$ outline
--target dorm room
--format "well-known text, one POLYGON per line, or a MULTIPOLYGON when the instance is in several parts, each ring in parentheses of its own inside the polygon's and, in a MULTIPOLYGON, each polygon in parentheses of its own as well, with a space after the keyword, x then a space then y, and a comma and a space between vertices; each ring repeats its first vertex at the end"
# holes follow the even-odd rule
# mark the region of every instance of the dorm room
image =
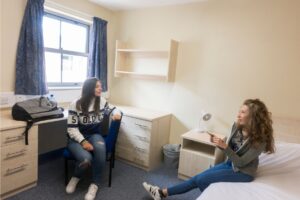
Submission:
MULTIPOLYGON (((200 141, 187 135, 199 128, 203 111, 211 113, 209 131, 218 133, 224 138, 229 136, 232 123, 235 120, 238 106, 246 99, 261 99, 267 106, 273 117, 276 149, 275 155, 261 154, 256 179, 250 183, 219 183, 213 184, 200 194, 199 189, 187 194, 169 197, 168 199, 196 199, 201 200, 222 198, 227 199, 300 199, 300 194, 296 187, 299 183, 300 106, 299 79, 300 25, 297 21, 300 17, 300 1, 292 0, 283 1, 279 0, 190 0, 158 1, 54 0, 0 0, 1 28, 0 32, 1 44, 1 83, 0 87, 1 131, 1 198, 27 199, 42 191, 48 191, 45 198, 52 199, 84 198, 90 179, 82 185, 78 184, 79 192, 71 195, 66 195, 64 181, 64 167, 62 151, 67 145, 67 113, 70 103, 81 96, 82 83, 88 76, 97 76, 97 69, 90 70, 89 63, 98 63, 91 57, 93 50, 92 37, 94 16, 106 25, 106 51, 100 51, 100 60, 104 56, 107 60, 100 69, 103 90, 101 95, 113 106, 117 107, 123 115, 117 142, 115 167, 112 171, 112 188, 107 187, 108 172, 105 168, 104 178, 96 199, 110 199, 109 191, 114 193, 111 199, 126 199, 126 193, 130 199, 150 199, 142 185, 144 180, 163 187, 167 187, 179 182, 219 162, 221 158, 214 154, 219 150, 210 144, 206 147, 207 137, 200 141), (43 2, 45 39, 58 36, 58 41, 66 48, 57 48, 50 43, 44 42, 45 66, 45 79, 32 79, 34 83, 44 81, 46 87, 36 95, 32 95, 30 88, 26 88, 23 77, 39 73, 37 69, 30 71, 19 70, 19 50, 22 25, 27 2, 43 2), (8 133, 23 145, 22 137, 13 133, 22 134, 25 123, 12 120, 11 108, 15 103, 42 95, 53 98, 66 110, 64 118, 41 122, 30 128, 33 138, 29 145, 35 145, 35 149, 23 152, 23 146, 19 146, 14 149, 6 148, 5 139, 8 133), (163 162, 163 148, 164 144, 181 144, 179 159, 186 164, 175 169, 163 162), (19 159, 20 155, 30 154, 26 159, 35 161, 30 164, 11 162, 7 164, 7 156, 19 159), (59 22, 62 33, 57 35, 52 25, 59 22), (75 30, 75 34, 64 34, 63 29, 75 30), (120 171, 138 176, 132 180, 120 171), (10 179, 4 174, 11 174, 23 180, 10 179), (48 170, 47 166, 56 166, 58 171, 48 170), (59 185, 51 190, 47 183, 59 185), (32 171, 26 175, 22 175, 28 168, 32 171), (205 152, 210 154, 207 159, 203 159, 205 152), (55 70, 48 67, 56 65, 55 70), (74 46, 78 49, 67 49, 74 46), (85 38, 82 44, 81 37, 85 38)), ((69 165, 72 172, 74 166, 69 165)))

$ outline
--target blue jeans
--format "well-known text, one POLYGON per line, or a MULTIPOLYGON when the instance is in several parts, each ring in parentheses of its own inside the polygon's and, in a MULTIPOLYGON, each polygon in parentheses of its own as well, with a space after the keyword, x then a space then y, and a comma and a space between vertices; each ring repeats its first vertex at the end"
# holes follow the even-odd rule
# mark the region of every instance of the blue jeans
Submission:
POLYGON ((91 151, 86 151, 79 143, 71 139, 69 139, 68 144, 68 148, 77 161, 74 173, 74 177, 81 178, 86 169, 90 166, 92 166, 92 170, 93 182, 94 183, 99 186, 101 179, 101 173, 103 170, 105 164, 106 158, 106 149, 105 142, 103 138, 100 134, 93 134, 85 138, 93 145, 94 150, 90 152, 91 151))
POLYGON ((251 182, 254 178, 251 176, 241 172, 234 172, 232 168, 232 164, 231 160, 226 162, 222 163, 215 166, 195 176, 190 179, 172 187, 167 188, 168 194, 169 196, 177 194, 181 194, 189 191, 195 188, 199 188, 202 193, 210 184, 218 182, 251 182))

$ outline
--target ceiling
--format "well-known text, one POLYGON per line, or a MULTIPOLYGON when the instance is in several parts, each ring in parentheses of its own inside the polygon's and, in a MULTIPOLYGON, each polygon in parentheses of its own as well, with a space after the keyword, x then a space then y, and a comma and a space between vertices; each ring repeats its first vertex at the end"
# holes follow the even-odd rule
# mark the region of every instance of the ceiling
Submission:
POLYGON ((142 8, 153 7, 170 5, 183 4, 185 4, 195 2, 208 1, 206 0, 88 0, 90 1, 98 4, 102 6, 103 7, 113 10, 129 10, 142 8))

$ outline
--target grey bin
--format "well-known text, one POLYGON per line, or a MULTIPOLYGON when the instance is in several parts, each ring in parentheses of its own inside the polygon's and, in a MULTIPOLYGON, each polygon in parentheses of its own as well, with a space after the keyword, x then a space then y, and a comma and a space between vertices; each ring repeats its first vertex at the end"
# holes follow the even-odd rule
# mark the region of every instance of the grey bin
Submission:
POLYGON ((178 168, 179 161, 179 157, 180 149, 181 145, 179 144, 167 144, 163 146, 164 160, 164 165, 171 168, 178 168))

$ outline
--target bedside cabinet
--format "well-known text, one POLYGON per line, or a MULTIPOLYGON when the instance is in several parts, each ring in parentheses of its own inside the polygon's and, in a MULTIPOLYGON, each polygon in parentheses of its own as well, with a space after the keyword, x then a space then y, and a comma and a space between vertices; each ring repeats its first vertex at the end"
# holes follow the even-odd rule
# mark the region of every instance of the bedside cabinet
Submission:
POLYGON ((25 129, 24 127, 20 128, 7 129, 5 130, 1 129, 0 133, 1 139, 1 199, 6 198, 26 189, 36 186, 38 176, 37 175, 37 164, 38 134, 38 127, 33 125, 29 132, 29 145, 25 145, 25 141, 23 133, 25 129))
MULTIPOLYGON (((179 166, 178 173, 178 177, 182 179, 187 179, 223 161, 224 160, 224 156, 223 152, 219 149, 212 143, 210 141, 210 135, 206 133, 201 133, 194 130, 192 130, 180 136, 182 137, 182 146, 180 151, 179 166)), ((219 134, 215 135, 223 139, 226 139, 226 137, 219 134)))
POLYGON ((117 106, 118 109, 122 110, 123 116, 117 141, 116 146, 116 157, 121 160, 125 161, 127 163, 145 170, 148 171, 160 165, 163 157, 162 150, 163 145, 167 144, 169 140, 171 114, 162 112, 154 111, 132 107, 124 106, 117 106))

